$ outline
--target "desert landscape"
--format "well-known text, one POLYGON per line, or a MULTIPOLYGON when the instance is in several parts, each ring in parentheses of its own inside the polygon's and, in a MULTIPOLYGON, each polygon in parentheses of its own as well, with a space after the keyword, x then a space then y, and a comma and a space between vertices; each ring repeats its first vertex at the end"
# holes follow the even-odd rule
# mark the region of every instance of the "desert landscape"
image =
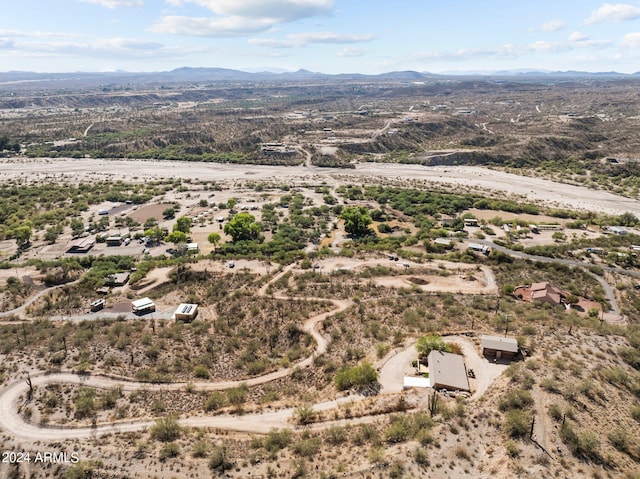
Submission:
POLYGON ((636 86, 636 79, 408 79, 395 77, 339 81, 324 77, 287 85, 270 80, 248 89, 245 84, 171 83, 171 90, 147 83, 118 94, 83 83, 55 94, 40 83, 0 90, 0 331, 0 478, 347 477, 359 478, 444 477, 638 477, 640 456, 640 299, 640 232, 634 111, 623 101, 636 86))

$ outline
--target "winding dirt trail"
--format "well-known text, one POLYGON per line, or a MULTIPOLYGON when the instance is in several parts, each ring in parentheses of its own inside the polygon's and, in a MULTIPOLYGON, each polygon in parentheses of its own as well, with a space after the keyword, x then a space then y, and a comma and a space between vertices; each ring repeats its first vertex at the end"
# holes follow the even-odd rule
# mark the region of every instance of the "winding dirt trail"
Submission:
MULTIPOLYGON (((117 432, 125 432, 143 429, 151 425, 154 421, 144 420, 125 421, 86 427, 65 428, 60 426, 50 427, 43 427, 25 422, 20 413, 28 387, 25 380, 16 380, 7 386, 0 394, 0 428, 18 438, 35 441, 44 439, 55 440, 81 438, 117 432)), ((297 369, 310 366, 316 356, 326 352, 329 342, 318 330, 319 325, 328 317, 345 310, 352 305, 353 301, 322 298, 309 297, 304 299, 308 301, 327 301, 334 304, 335 308, 307 319, 302 326, 303 331, 311 335, 316 342, 316 348, 313 354, 287 368, 278 370, 271 373, 243 380, 193 383, 195 389, 205 391, 224 390, 244 384, 251 386, 259 385, 289 376, 297 369)), ((31 375, 32 386, 39 387, 54 383, 74 384, 103 389, 120 386, 123 391, 131 392, 139 389, 171 391, 183 389, 187 383, 154 384, 131 381, 124 377, 120 378, 103 375, 80 375, 69 372, 58 373, 38 373, 31 375)), ((258 415, 205 417, 195 416, 181 420, 184 425, 208 426, 247 432, 267 432, 273 427, 291 426, 289 421, 294 410, 288 409, 258 415)), ((259 296, 266 296, 269 287, 293 269, 296 265, 290 265, 275 275, 257 291, 259 296)), ((336 406, 337 402, 331 401, 315 405, 314 410, 336 406)), ((278 299, 300 299, 282 295, 272 295, 278 299)))
MULTIPOLYGON (((89 427, 40 426, 26 422, 21 414, 28 388, 25 379, 17 379, 6 386, 0 393, 0 429, 16 438, 29 441, 79 439, 109 434, 142 430, 152 425, 155 421, 146 419, 110 422, 89 427)), ((329 311, 318 314, 306 320, 302 326, 303 331, 311 335, 316 342, 316 349, 312 354, 290 367, 245 380, 191 383, 195 389, 201 391, 224 390, 244 384, 251 386, 259 385, 289 376, 296 370, 310 366, 316 356, 326 352, 330 341, 318 330, 324 320, 347 309, 354 304, 352 300, 346 300, 312 297, 298 298, 280 294, 268 294, 269 288, 296 267, 293 263, 277 273, 258 290, 257 295, 283 299, 331 302, 335 307, 329 311)), ((181 418, 180 423, 186 426, 210 427, 238 432, 267 433, 273 428, 291 427, 295 408, 241 415, 220 415, 214 416, 194 415, 181 418)), ((132 381, 128 378, 96 374, 82 375, 70 372, 47 373, 39 372, 30 375, 33 387, 42 387, 53 383, 72 384, 101 389, 107 389, 118 385, 124 392, 132 392, 144 388, 151 391, 175 391, 185 389, 186 383, 155 384, 132 381)), ((380 370, 381 393, 394 393, 402 390, 402 382, 407 359, 416 350, 414 344, 387 360, 380 370)), ((472 343, 467 338, 455 337, 455 341, 460 343, 470 364, 479 374, 483 383, 477 385, 474 398, 482 395, 503 370, 494 368, 485 373, 485 368, 472 343)), ((344 402, 350 402, 362 399, 358 394, 315 404, 312 409, 319 411, 331 409, 344 402)), ((358 422, 371 421, 370 417, 359 418, 358 422)), ((315 428, 327 427, 331 424, 316 424, 315 428)), ((375 261, 365 261, 369 265, 375 261)))

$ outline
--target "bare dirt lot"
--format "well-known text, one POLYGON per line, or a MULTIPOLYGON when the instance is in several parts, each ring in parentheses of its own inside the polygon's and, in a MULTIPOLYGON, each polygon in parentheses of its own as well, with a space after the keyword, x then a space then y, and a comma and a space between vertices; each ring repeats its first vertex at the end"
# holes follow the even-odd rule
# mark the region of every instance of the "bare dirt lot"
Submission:
POLYGON ((131 218, 141 223, 143 223, 150 218, 154 218, 157 220, 161 220, 163 217, 162 212, 167 208, 172 205, 168 204, 154 204, 142 206, 128 215, 131 218))

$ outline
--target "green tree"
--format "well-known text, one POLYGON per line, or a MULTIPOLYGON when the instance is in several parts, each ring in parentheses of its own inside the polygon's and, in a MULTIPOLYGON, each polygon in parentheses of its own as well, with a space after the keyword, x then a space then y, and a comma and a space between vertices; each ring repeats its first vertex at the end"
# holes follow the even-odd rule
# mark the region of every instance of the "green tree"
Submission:
POLYGON ((369 226, 372 221, 370 215, 364 207, 344 207, 339 217, 345 221, 345 231, 349 234, 355 237, 360 237, 365 236, 371 233, 369 226))
POLYGON ((186 243, 188 238, 186 234, 187 233, 185 233, 181 231, 175 230, 165 237, 165 241, 173 243, 173 244, 186 243))
POLYGON ((335 385, 338 390, 344 390, 352 388, 363 388, 374 385, 378 378, 377 370, 369 363, 365 362, 358 366, 348 367, 350 366, 345 366, 338 371, 335 378, 335 385))
POLYGON ((83 219, 76 218, 72 218, 70 226, 71 226, 72 234, 73 237, 77 237, 81 235, 84 231, 84 224, 82 220, 83 219))
POLYGON ((253 240, 257 239, 261 230, 260 225, 255 222, 255 217, 248 213, 244 212, 236 215, 224 226, 224 232, 232 237, 233 241, 253 240))
POLYGON ((169 207, 165 209, 164 209, 162 214, 164 219, 170 219, 174 218, 175 214, 175 210, 173 207, 169 207))
POLYGON ((237 201, 234 197, 228 199, 227 204, 228 209, 232 209, 236 206, 237 202, 237 201))
POLYGON ((182 430, 176 418, 172 416, 157 419, 155 425, 150 428, 151 436, 154 439, 163 442, 170 442, 179 438, 181 434, 182 430))
POLYGON ((145 230, 148 229, 155 227, 158 225, 158 222, 156 218, 150 217, 145 221, 144 226, 143 226, 145 230))
POLYGON ((144 235, 149 238, 156 243, 160 241, 164 238, 165 234, 162 228, 155 226, 144 231, 144 235))
POLYGON ((219 233, 213 232, 209 234, 207 240, 208 238, 209 243, 213 245, 214 247, 214 252, 221 241, 221 237, 219 233))
POLYGON ((618 216, 618 223, 623 226, 635 226, 637 225, 639 221, 637 217, 633 214, 629 212, 627 212, 618 216))
POLYGON ((442 337, 435 335, 430 335, 428 336, 424 336, 419 339, 416 344, 416 350, 418 351, 419 355, 422 360, 426 360, 431 351, 436 350, 441 351, 450 352, 449 346, 443 341, 442 337))
POLYGON ((185 233, 185 234, 190 232, 191 223, 191 219, 185 216, 184 216, 177 219, 176 222, 173 227, 173 231, 179 231, 185 233))
POLYGON ((18 246, 22 246, 28 243, 31 237, 32 233, 32 229, 30 225, 23 225, 15 228, 14 233, 14 237, 18 246))

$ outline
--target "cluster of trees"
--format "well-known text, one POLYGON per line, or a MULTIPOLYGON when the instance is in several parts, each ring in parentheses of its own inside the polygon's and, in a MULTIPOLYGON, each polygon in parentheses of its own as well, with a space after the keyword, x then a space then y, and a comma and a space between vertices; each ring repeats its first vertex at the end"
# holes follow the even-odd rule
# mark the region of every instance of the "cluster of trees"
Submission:
POLYGON ((429 355, 433 350, 447 352, 452 352, 452 348, 449 344, 445 343, 441 336, 435 335, 429 335, 420 337, 416 344, 416 349, 419 355, 421 361, 426 362, 429 355))
MULTIPOLYGON (((70 226, 73 234, 77 236, 82 233, 84 226, 78 216, 92 205, 107 201, 119 202, 130 201, 137 204, 146 202, 154 196, 162 194, 168 189, 172 189, 175 185, 173 181, 160 181, 141 184, 130 184, 119 181, 113 182, 104 182, 73 184, 44 184, 36 185, 8 184, 0 185, 0 239, 16 239, 18 245, 27 244, 33 233, 48 228, 46 239, 51 242, 55 240, 64 227, 70 226)), ((109 221, 105 218, 100 218, 102 222, 109 221)), ((101 230, 99 222, 96 229, 101 230)))
POLYGON ((16 142, 12 142, 9 137, 2 135, 0 135, 0 155, 1 157, 3 151, 6 150, 16 153, 20 152, 20 144, 16 142))
POLYGON ((373 386, 377 382, 378 374, 374 367, 369 363, 365 362, 360 365, 354 366, 345 366, 338 371, 335 378, 335 385, 338 390, 357 389, 361 389, 373 386))

